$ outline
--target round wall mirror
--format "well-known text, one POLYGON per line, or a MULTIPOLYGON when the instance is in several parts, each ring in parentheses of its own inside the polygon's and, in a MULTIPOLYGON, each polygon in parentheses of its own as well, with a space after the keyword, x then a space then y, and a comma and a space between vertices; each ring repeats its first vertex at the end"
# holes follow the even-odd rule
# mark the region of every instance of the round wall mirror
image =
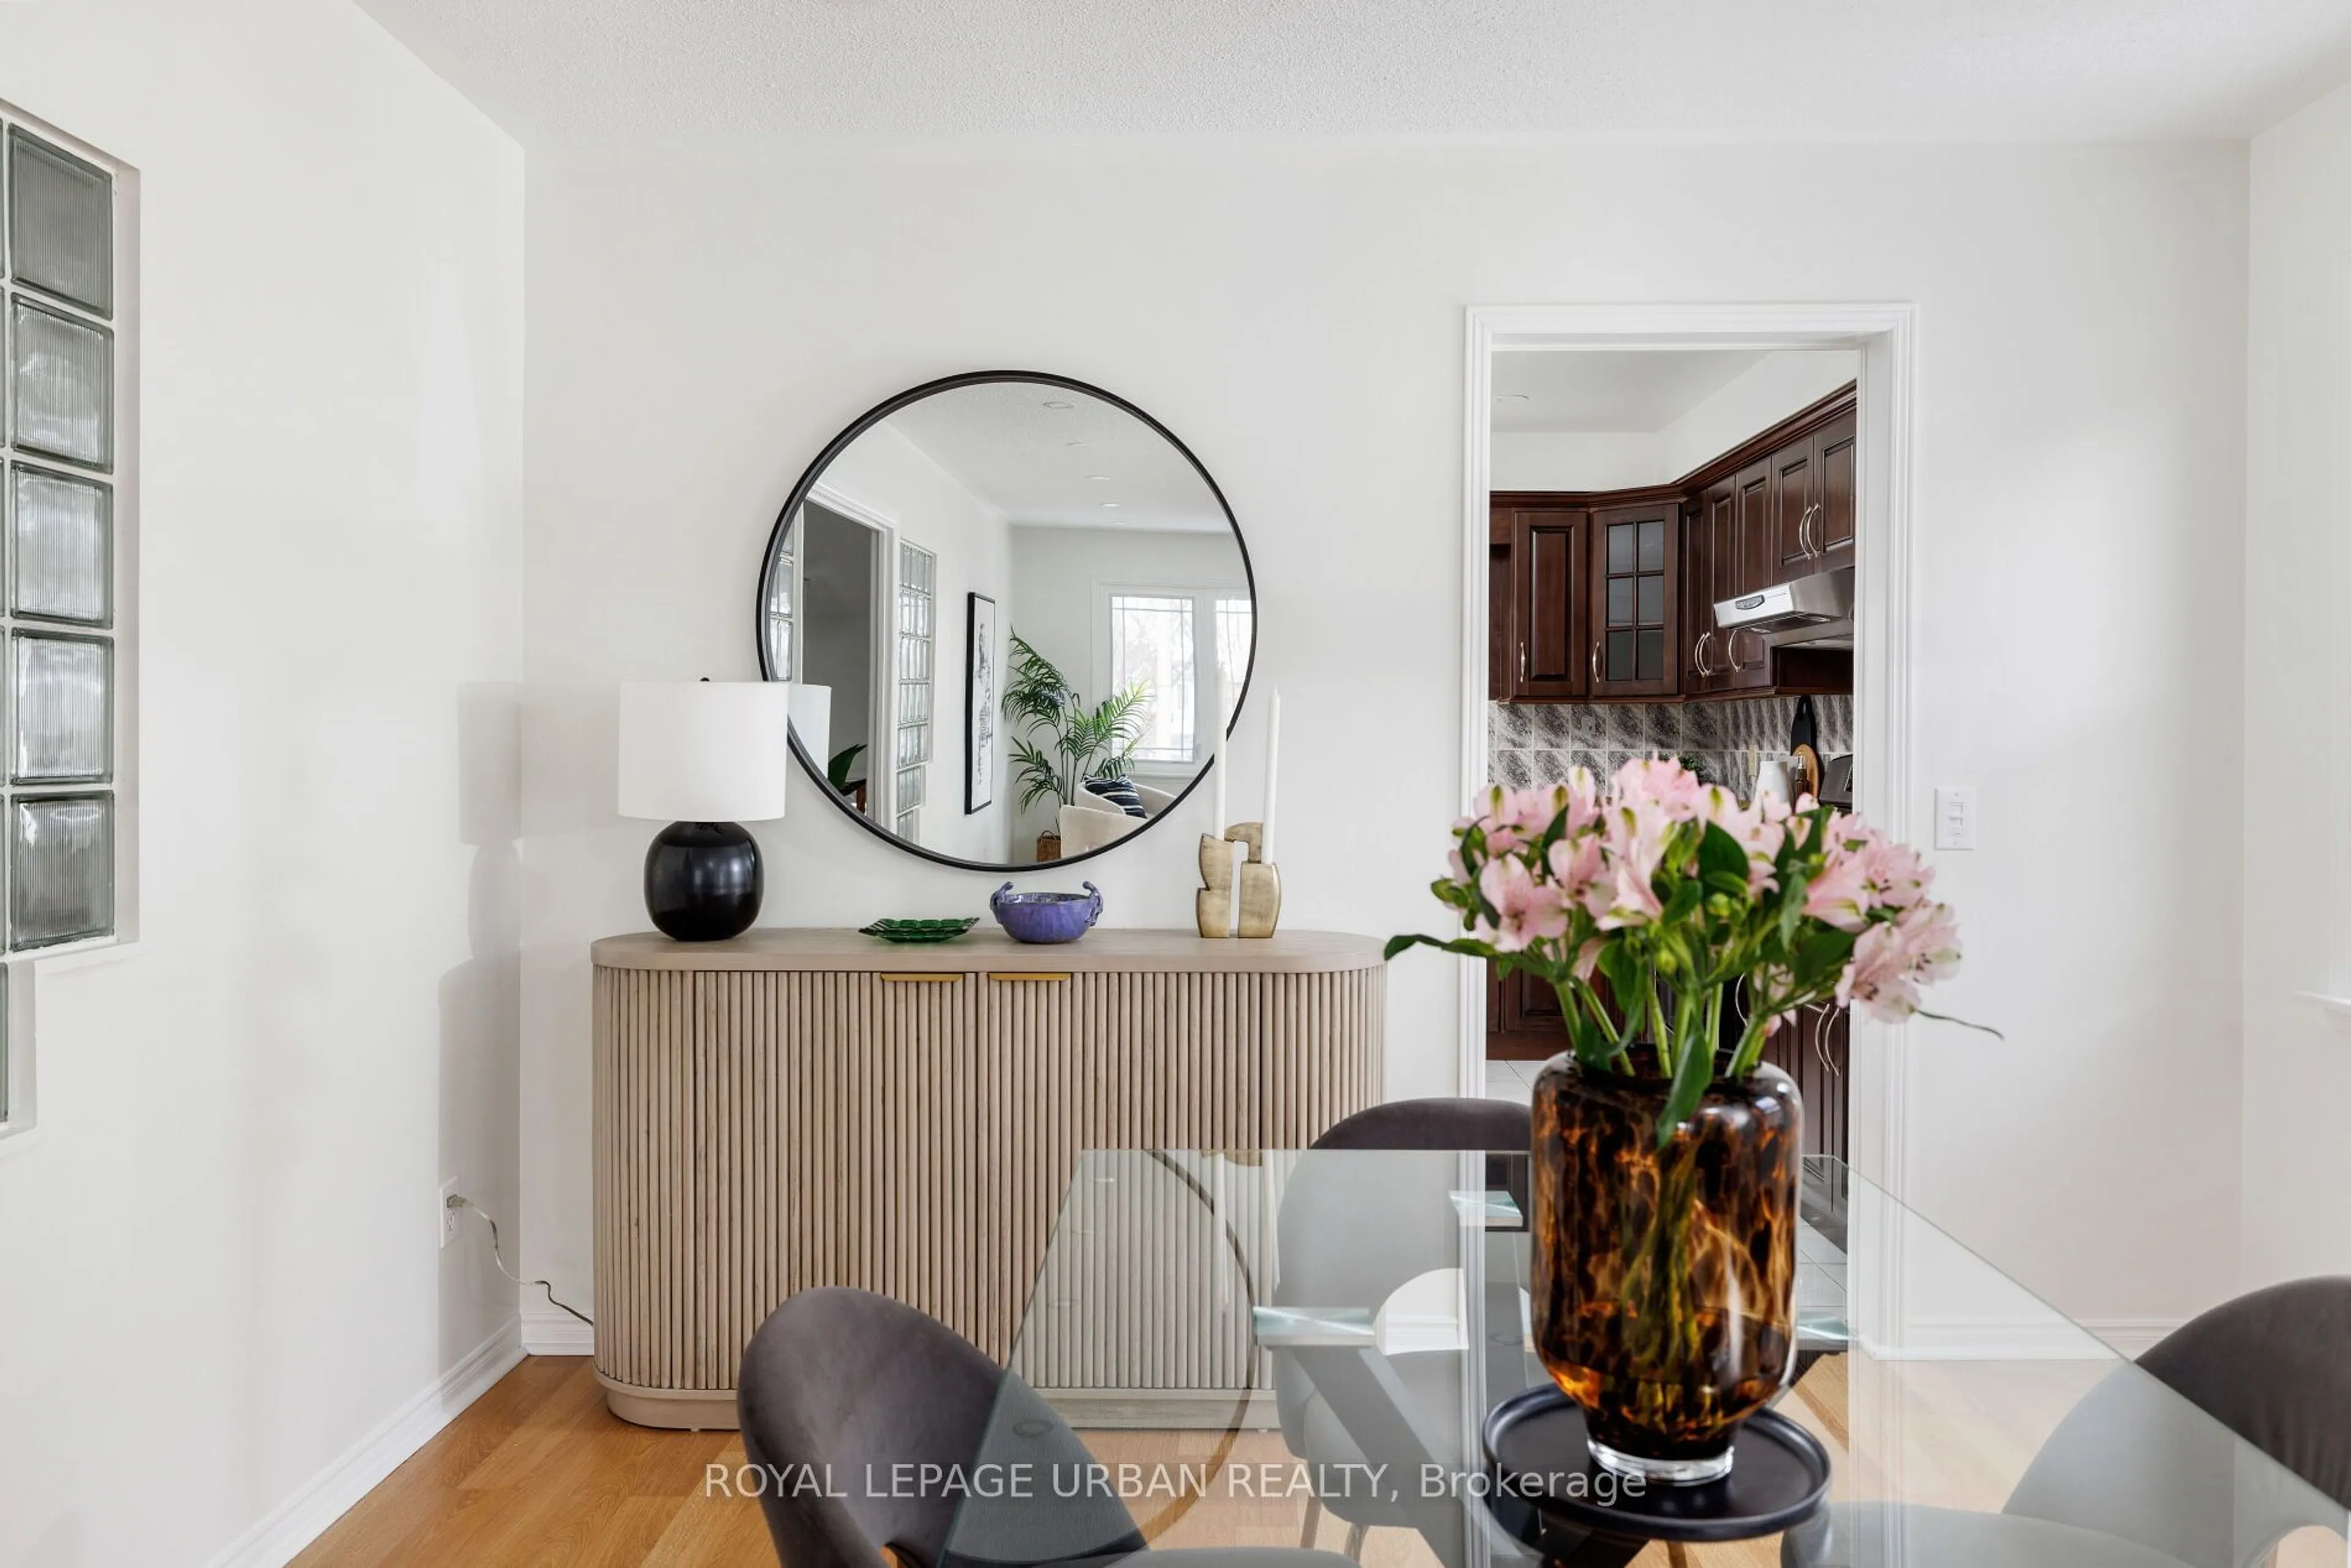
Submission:
POLYGON ((1253 581, 1244 543, 1221 493, 1194 455, 1155 420, 1113 394, 1061 377, 1009 371, 961 375, 914 388, 870 411, 832 441, 795 486, 770 536, 759 592, 759 650, 765 677, 792 683, 792 748, 838 806, 873 832, 935 861, 991 872, 1086 859, 1152 827, 1199 779, 1245 694, 1256 642, 1253 581))

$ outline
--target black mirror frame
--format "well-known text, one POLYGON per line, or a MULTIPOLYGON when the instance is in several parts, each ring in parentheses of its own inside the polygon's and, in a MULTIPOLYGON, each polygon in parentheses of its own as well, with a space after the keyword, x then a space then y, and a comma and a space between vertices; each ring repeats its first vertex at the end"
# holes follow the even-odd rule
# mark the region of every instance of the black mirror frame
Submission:
MULTIPOLYGON (((753 632, 762 680, 775 681, 765 629, 765 615, 779 543, 824 472, 850 444, 898 410, 928 397, 967 386, 1011 382, 1040 384, 1081 393, 1129 413, 1167 442, 1197 473, 1225 517, 1240 556, 1252 609, 1252 632, 1247 668, 1226 734, 1229 738, 1249 699, 1259 642, 1258 595, 1247 540, 1220 486, 1189 447, 1155 418, 1125 399, 1096 386, 1058 374, 1020 371, 986 371, 947 376, 911 388, 872 407, 836 435, 800 476, 783 506, 765 544, 754 610, 753 632)), ((1050 873, 1098 858, 1134 841, 1172 815, 1207 776, 1214 761, 1199 769, 1161 814, 1114 841, 1081 854, 1029 865, 977 862, 945 854, 905 841, 853 807, 830 786, 821 762, 810 758, 794 730, 789 737, 791 752, 825 797, 850 820, 895 849, 943 866, 992 875, 1050 873)))

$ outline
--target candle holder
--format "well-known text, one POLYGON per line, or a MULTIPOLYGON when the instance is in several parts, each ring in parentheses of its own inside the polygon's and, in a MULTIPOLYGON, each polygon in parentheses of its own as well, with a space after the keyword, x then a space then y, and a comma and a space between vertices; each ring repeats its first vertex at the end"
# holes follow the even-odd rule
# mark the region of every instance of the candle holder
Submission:
POLYGON ((1280 882, 1278 868, 1262 861, 1262 828, 1258 822, 1231 824, 1221 838, 1203 834, 1199 841, 1199 869, 1204 886, 1196 895, 1196 917, 1200 936, 1270 938, 1278 927, 1280 906, 1280 882))

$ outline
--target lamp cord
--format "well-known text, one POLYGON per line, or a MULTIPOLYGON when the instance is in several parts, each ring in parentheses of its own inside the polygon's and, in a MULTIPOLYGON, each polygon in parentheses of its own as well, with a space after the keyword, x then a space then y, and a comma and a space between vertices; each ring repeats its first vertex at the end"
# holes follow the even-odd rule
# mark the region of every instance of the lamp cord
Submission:
POLYGON ((593 1320, 554 1296, 551 1283, 544 1279, 525 1281, 505 1263, 497 1223, 487 1212, 461 1195, 453 1195, 446 1200, 449 1207, 470 1209, 479 1217, 488 1228, 492 1243, 494 1261, 501 1273, 526 1291, 535 1285, 544 1290, 550 1303, 584 1323, 593 1327, 593 1320))

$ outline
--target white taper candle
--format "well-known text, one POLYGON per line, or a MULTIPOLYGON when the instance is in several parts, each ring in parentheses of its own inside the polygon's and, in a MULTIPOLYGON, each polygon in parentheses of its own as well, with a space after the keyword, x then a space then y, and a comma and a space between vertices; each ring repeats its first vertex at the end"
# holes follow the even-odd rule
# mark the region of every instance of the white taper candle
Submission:
POLYGON ((1227 823, 1227 777, 1228 769, 1226 764, 1227 737, 1224 720, 1225 687, 1221 663, 1214 664, 1213 735, 1210 759, 1212 780, 1213 818, 1211 835, 1221 837, 1227 823))
POLYGON ((1277 688, 1270 695, 1268 709, 1266 751, 1266 779, 1261 822, 1260 858, 1267 864, 1274 863, 1276 813, 1279 776, 1279 758, 1281 698, 1277 688))

